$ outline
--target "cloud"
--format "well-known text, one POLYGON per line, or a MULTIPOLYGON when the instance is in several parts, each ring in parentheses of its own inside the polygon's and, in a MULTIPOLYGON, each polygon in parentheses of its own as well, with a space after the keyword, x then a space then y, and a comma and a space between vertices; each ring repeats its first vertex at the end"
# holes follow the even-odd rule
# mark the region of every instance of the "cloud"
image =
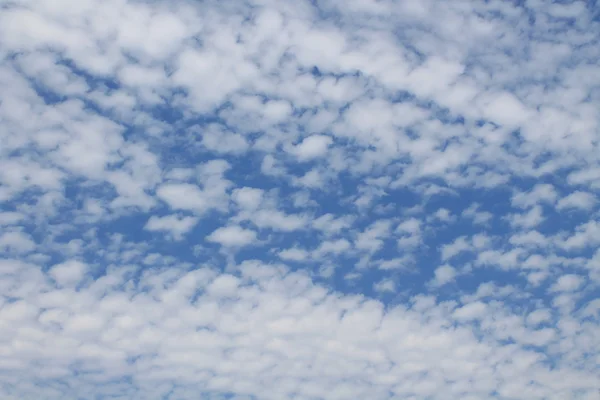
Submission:
POLYGON ((227 183, 220 178, 218 174, 207 178, 208 181, 206 186, 203 190, 197 185, 189 183, 167 183, 160 186, 156 192, 157 197, 162 200, 175 210, 185 210, 192 211, 200 215, 212 209, 221 210, 226 209, 228 198, 226 191, 227 183))
POLYGON ((393 280, 387 279, 385 279, 381 281, 374 284, 374 290, 381 293, 391 292, 392 293, 396 291, 396 286, 393 280))
POLYGON ((70 260, 65 262, 55 265, 50 269, 49 274, 59 286, 72 286, 77 284, 83 280, 88 270, 88 266, 80 261, 70 260))
POLYGON ((572 208, 585 210, 589 210, 595 206, 596 200, 595 196, 591 194, 586 192, 576 191, 559 200, 557 205, 557 209, 560 210, 572 208))
POLYGON ((251 220, 258 228, 270 228, 275 230, 292 231, 300 229, 304 227, 306 223, 306 217, 299 215, 289 215, 277 210, 261 210, 251 215, 251 220))
POLYGON ((330 137, 322 135, 313 135, 303 139, 301 143, 300 143, 292 148, 291 153, 297 157, 299 161, 306 161, 311 160, 315 158, 323 157, 327 152, 329 145, 331 145, 333 141, 330 137))
POLYGON ((232 194, 232 198, 241 208, 251 210, 256 210, 261 204, 264 196, 263 190, 254 188, 246 187, 242 187, 244 188, 235 189, 232 194))
POLYGON ((29 235, 25 233, 17 231, 10 232, 5 232, 0 235, 0 248, 5 252, 27 253, 35 249, 36 245, 29 235))
POLYGON ((474 320, 482 318, 485 314, 487 308, 485 304, 481 302, 475 302, 473 303, 469 303, 454 311, 453 316, 458 320, 463 321, 467 321, 474 320))
POLYGON ((442 286, 451 282, 456 278, 457 274, 456 269, 449 265, 442 265, 435 270, 434 274, 434 278, 431 283, 435 286, 442 286))
POLYGON ((167 184, 158 188, 157 192, 157 196, 167 203, 171 207, 175 209, 182 209, 186 210, 203 209, 206 207, 206 201, 202 194, 201 190, 196 185, 184 183, 178 184, 167 184))
MULTIPOLYGON (((102 299, 93 285, 71 292, 52 289, 44 295, 48 300, 31 292, 28 303, 22 299, 2 308, 2 319, 13 323, 6 332, 38 349, 36 353, 17 346, 3 362, 13 367, 15 382, 34 379, 76 381, 69 378, 73 367, 79 370, 78 385, 49 392, 42 386, 22 386, 27 393, 49 393, 55 397, 67 390, 90 390, 102 397, 126 394, 133 396, 168 395, 175 380, 191 391, 201 387, 216 391, 233 390, 240 396, 275 398, 297 394, 325 398, 332 392, 341 397, 348 395, 349 386, 341 377, 357 373, 369 379, 358 380, 350 388, 356 393, 374 393, 379 397, 418 395, 441 398, 449 393, 477 398, 493 392, 529 391, 532 377, 538 391, 533 395, 540 399, 558 390, 571 390, 576 386, 585 393, 593 393, 593 376, 574 369, 551 370, 537 352, 522 345, 503 344, 503 326, 510 324, 526 336, 515 335, 517 341, 546 332, 527 327, 499 311, 494 318, 484 313, 490 306, 480 301, 465 304, 448 316, 448 306, 426 297, 414 298, 411 307, 396 306, 386 310, 379 301, 333 293, 314 283, 305 275, 254 262, 240 264, 237 275, 215 273, 207 268, 190 271, 176 268, 168 274, 160 271, 146 272, 138 284, 126 285, 102 299), (479 319, 483 325, 493 323, 494 319, 504 325, 489 325, 488 341, 479 341, 469 330, 470 320, 479 319), (24 365, 35 362, 46 363, 49 356, 55 360, 52 369, 23 369, 24 365), (557 378, 558 372, 564 376, 591 380, 575 386, 557 378), (452 376, 452 382, 440 381, 441 386, 425 384, 437 375, 452 376), (122 374, 130 376, 134 382, 125 386, 119 381, 122 374), (267 390, 260 382, 287 382, 267 390), (26 329, 36 329, 42 334, 26 337, 26 329), (298 365, 305 374, 295 375, 292 365, 298 365), (313 383, 309 387, 301 384, 308 375, 313 383), (477 373, 480 385, 468 384, 477 373), (417 386, 404 386, 406 379, 414 380, 417 386), (152 282, 152 290, 139 291, 152 282), (48 301, 53 296, 56 300, 50 308, 48 301), (368 372, 372 367, 385 372, 368 372), (458 319, 458 326, 446 325, 458 319), (198 366, 209 373, 197 373, 198 366), (41 300, 46 302, 45 308, 40 310, 41 300), (98 301, 83 301, 90 296, 98 301), (518 369, 525 377, 513 374, 518 369)), ((536 324, 548 319, 539 312, 533 312, 528 320, 536 324)), ((127 283, 114 271, 105 277, 117 282, 127 283)), ((36 266, 27 266, 29 274, 36 270, 36 266)), ((385 282, 380 288, 387 290, 392 286, 385 282)))
POLYGON ((248 144, 245 138, 239 134, 220 130, 213 125, 209 127, 204 131, 202 133, 202 144, 209 150, 219 153, 225 153, 240 154, 245 152, 248 148, 248 144))
POLYGON ((600 285, 599 218, 600 161, 598 147, 600 69, 597 64, 597 13, 590 2, 373 1, 222 2, 99 0, 16 0, 4 3, 0 17, 0 382, 0 398, 209 399, 448 399, 598 399, 598 306, 595 296, 600 285))
POLYGON ((251 244, 255 242, 257 238, 255 230, 245 229, 239 226, 228 226, 219 228, 208 235, 206 239, 211 242, 214 242, 226 247, 243 247, 251 244))
POLYGON ((583 280, 580 276, 573 274, 568 274, 560 277, 556 282, 549 290, 560 292, 565 292, 563 291, 570 292, 578 289, 583 285, 583 280))
POLYGON ((286 249, 281 251, 278 253, 279 257, 283 259, 283 260, 294 261, 302 261, 306 260, 309 256, 309 253, 305 250, 297 248, 289 248, 291 249, 286 249))
POLYGON ((192 217, 184 217, 176 215, 168 215, 163 217, 151 216, 143 228, 149 231, 163 231, 169 233, 177 240, 181 240, 184 234, 188 233, 197 223, 199 219, 192 217))

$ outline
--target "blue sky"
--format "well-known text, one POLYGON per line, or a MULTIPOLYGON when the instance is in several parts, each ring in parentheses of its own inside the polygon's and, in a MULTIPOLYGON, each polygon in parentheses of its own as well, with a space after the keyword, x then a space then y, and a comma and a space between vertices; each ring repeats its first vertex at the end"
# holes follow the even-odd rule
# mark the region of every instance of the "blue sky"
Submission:
POLYGON ((598 6, 594 2, 402 0, 250 1, 0 0, 0 383, 1 399, 233 399, 237 400, 398 399, 600 399, 600 207, 600 66, 598 6))

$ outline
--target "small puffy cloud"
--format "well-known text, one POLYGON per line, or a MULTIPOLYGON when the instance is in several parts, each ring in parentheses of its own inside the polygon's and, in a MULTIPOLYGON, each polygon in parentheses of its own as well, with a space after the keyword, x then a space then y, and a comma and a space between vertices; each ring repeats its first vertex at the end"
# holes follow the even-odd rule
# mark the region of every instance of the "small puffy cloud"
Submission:
POLYGON ((457 320, 465 322, 473 320, 480 319, 486 314, 487 306, 485 303, 478 301, 469 303, 457 309, 453 313, 453 317, 457 320))
POLYGON ((351 227, 356 217, 349 215, 337 217, 334 214, 328 213, 323 215, 322 215, 317 218, 312 220, 312 226, 316 229, 323 232, 328 235, 332 235, 341 233, 345 230, 351 227))
POLYGON ((219 276, 210 283, 206 290, 209 295, 217 297, 229 297, 235 295, 236 292, 240 283, 240 279, 232 275, 224 274, 219 276))
POLYGON ((461 216, 471 218, 474 224, 479 225, 484 225, 488 223, 492 220, 494 216, 492 213, 485 211, 479 211, 479 204, 473 204, 462 212, 461 216))
POLYGON ((439 208, 431 217, 434 219, 436 219, 443 222, 450 222, 454 221, 455 218, 449 210, 445 208, 439 208))
POLYGON ((515 227, 532 228, 537 226, 542 223, 545 219, 543 212, 542 207, 538 205, 531 207, 527 212, 511 214, 508 217, 510 224, 515 227))
POLYGON ((71 260, 55 265, 49 271, 50 276, 61 286, 74 286, 81 282, 84 278, 89 269, 88 265, 82 262, 75 260, 71 260))
POLYGON ((303 261, 307 259, 310 255, 306 250, 298 248, 289 248, 279 252, 278 255, 281 259, 288 261, 303 261))
POLYGON ((551 321, 552 316, 551 312, 547 309, 540 309, 534 311, 527 315, 527 316, 526 320, 528 324, 535 327, 536 326, 544 322, 548 322, 551 321))
POLYGON ((392 293, 396 291, 396 285, 394 281, 390 279, 383 279, 373 285, 373 288, 376 292, 381 293, 392 293))
POLYGON ((232 200, 236 202, 239 207, 246 210, 257 210, 263 201, 264 191, 260 189, 248 187, 244 187, 237 189, 233 190, 232 195, 232 200))
POLYGON ((358 249, 373 253, 377 252, 384 245, 384 241, 388 236, 391 225, 391 221, 384 220, 380 220, 373 223, 365 230, 357 235, 354 245, 358 249))
POLYGON ((556 238, 558 246, 566 250, 571 251, 583 248, 590 246, 594 246, 600 243, 600 223, 594 220, 590 220, 576 227, 574 232, 568 237, 566 239, 559 237, 556 238))
POLYGON ((320 257, 329 254, 338 255, 347 251, 351 249, 351 244, 348 240, 344 239, 338 239, 334 240, 322 242, 314 252, 315 257, 320 257))
POLYGON ((396 227, 396 232, 403 233, 416 234, 420 232, 421 228, 421 221, 415 218, 411 218, 399 224, 397 228, 396 227))
POLYGON ((263 209, 253 214, 250 219, 256 226, 262 229, 265 228, 287 232, 298 230, 303 228, 307 225, 308 220, 305 216, 292 214, 286 214, 280 211, 263 209))
POLYGON ((434 278, 431 283, 435 286, 442 286, 453 281, 456 277, 457 273, 456 269, 449 265, 442 265, 435 270, 434 274, 434 278))
POLYGON ((442 261, 448 260, 456 256, 462 252, 467 251, 471 249, 471 245, 467 241, 465 236, 460 236, 454 240, 452 244, 443 245, 441 248, 441 257, 442 261))
POLYGON ((379 269, 384 271, 391 270, 407 269, 414 264, 414 258, 409 254, 403 255, 405 256, 390 259, 380 260, 377 263, 379 269))
POLYGON ((207 149, 219 153, 241 154, 248 150, 249 145, 245 137, 238 133, 227 131, 212 125, 202 132, 202 145, 207 149))
POLYGON ((11 225, 16 224, 20 222, 25 219, 25 215, 21 213, 17 212, 0 212, 0 226, 11 225))
POLYGON ((302 176, 298 178, 294 178, 294 184, 301 187, 314 189, 318 188, 322 188, 325 182, 324 177, 325 179, 323 172, 318 168, 313 168, 302 176))
POLYGON ((172 209, 193 210, 204 210, 208 205, 207 200, 200 188, 196 185, 185 183, 178 183, 174 184, 165 184, 158 188, 157 192, 157 196, 168 204, 172 209))
POLYGON ((177 240, 181 240, 185 234, 189 232, 198 222, 198 218, 195 217, 174 215, 162 216, 164 217, 152 216, 143 228, 149 231, 160 231, 169 233, 177 240))
POLYGON ((571 209, 575 209, 588 210, 592 209, 597 202, 596 197, 590 193, 580 191, 576 191, 559 200, 557 204, 557 210, 571 209))
POLYGON ((415 247, 422 243, 421 229, 422 223, 421 221, 413 217, 406 220, 398 225, 395 231, 403 236, 398 239, 397 243, 399 248, 406 249, 416 248, 415 247))
POLYGON ((516 192, 512 197, 511 201, 514 207, 527 208, 543 203, 553 204, 555 202, 558 195, 553 185, 547 184, 537 184, 530 192, 516 192))
POLYGON ((479 101, 481 105, 482 115, 500 125, 510 127, 517 127, 528 119, 531 115, 531 111, 517 97, 510 93, 506 92, 501 92, 495 93, 487 92, 479 101))
POLYGON ((261 163, 261 172, 266 175, 271 176, 281 176, 286 174, 286 168, 281 165, 277 160, 277 159, 270 154, 266 154, 261 163))
POLYGON ((550 291, 555 292, 571 292, 576 290, 580 288, 583 284, 583 279, 581 276, 573 274, 567 274, 560 277, 550 289, 550 291))
POLYGON ((29 234, 22 232, 16 231, 2 233, 0 236, 0 250, 6 252, 23 253, 27 253, 33 251, 36 247, 36 245, 29 234))
POLYGON ((323 135, 313 135, 302 139, 304 140, 289 151, 296 156, 299 161, 308 161, 317 158, 323 157, 327 152, 329 147, 333 142, 331 137, 323 135))
POLYGON ((217 243, 225 247, 242 247, 247 246, 253 243, 258 239, 255 231, 249 229, 245 229, 236 225, 231 226, 223 227, 217 229, 210 234, 206 239, 211 242, 217 243))

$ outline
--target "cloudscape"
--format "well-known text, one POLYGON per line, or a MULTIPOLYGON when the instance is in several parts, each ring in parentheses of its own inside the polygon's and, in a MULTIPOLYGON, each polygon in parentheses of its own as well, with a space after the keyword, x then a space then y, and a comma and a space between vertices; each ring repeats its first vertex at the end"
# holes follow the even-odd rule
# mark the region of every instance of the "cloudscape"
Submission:
POLYGON ((600 399, 600 2, 590 1, 502 0, 168 0, 0 0, 0 399, 80 400, 347 400, 600 399))

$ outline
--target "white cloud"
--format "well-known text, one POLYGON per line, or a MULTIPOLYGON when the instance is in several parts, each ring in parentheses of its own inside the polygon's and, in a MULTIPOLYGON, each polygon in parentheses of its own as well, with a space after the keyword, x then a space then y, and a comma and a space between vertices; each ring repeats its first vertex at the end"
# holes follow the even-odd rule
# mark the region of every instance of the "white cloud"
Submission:
POLYGON ((457 272, 455 268, 449 265, 442 265, 435 270, 434 274, 434 278, 431 283, 435 286, 442 286, 451 282, 456 278, 457 272))
POLYGON ((600 242, 600 224, 593 220, 591 220, 576 227, 574 232, 565 240, 564 238, 556 237, 557 245, 566 250, 575 250, 587 247, 588 246, 593 246, 600 242))
POLYGON ((511 200, 513 205, 521 208, 531 207, 543 202, 550 203, 554 203, 558 195, 556 191, 552 185, 548 184, 537 184, 531 191, 527 192, 518 192, 513 195, 511 200))
POLYGON ((267 209, 254 212, 250 218, 252 222, 259 228, 270 228, 276 230, 286 231, 287 232, 302 229, 307 223, 306 217, 301 215, 289 215, 277 210, 265 210, 267 209))
MULTIPOLYGON (((194 393, 179 392, 185 399, 204 387, 239 395, 266 398, 292 398, 294 393, 328 399, 332 392, 344 398, 350 394, 344 377, 354 373, 363 376, 351 388, 353 393, 388 398, 412 394, 441 398, 451 393, 480 398, 496 391, 520 390, 526 392, 532 380, 541 390, 533 398, 549 397, 560 387, 568 392, 579 390, 594 390, 596 384, 565 386, 536 350, 524 347, 532 343, 542 343, 555 336, 551 331, 525 327, 518 316, 499 310, 487 317, 491 306, 479 301, 465 304, 454 310, 430 297, 415 298, 409 307, 399 306, 386 308, 378 301, 328 292, 324 287, 316 285, 306 275, 250 262, 239 266, 240 275, 216 274, 209 270, 170 270, 169 274, 158 271, 145 273, 145 281, 155 283, 151 292, 141 290, 144 286, 126 285, 98 301, 85 301, 96 295, 92 286, 69 292, 52 289, 43 296, 63 296, 65 302, 51 304, 32 292, 26 300, 5 305, 0 311, 1 320, 12 321, 7 330, 18 341, 26 340, 39 351, 33 352, 17 346, 3 360, 4 365, 13 365, 13 377, 40 378, 49 371, 25 367, 53 357, 52 379, 71 381, 72 368, 88 368, 107 381, 99 386, 96 380, 78 380, 78 387, 104 396, 116 389, 111 382, 129 368, 127 359, 132 360, 134 384, 126 386, 130 396, 166 395, 172 389, 163 385, 175 379, 194 393), (484 341, 469 332, 470 321, 475 319, 486 325, 484 341), (443 381, 438 385, 425 384, 437 374, 450 378, 452 383, 443 381), (509 326, 516 344, 503 344, 509 326), (287 382, 272 387, 266 391, 262 382, 287 382), (300 385, 309 373, 311 386, 300 385), (479 385, 472 385, 473 374, 477 374, 479 385), (197 373, 199 365, 211 373, 197 373), (403 385, 408 380, 418 388, 403 385), (268 371, 282 371, 273 377, 268 371), (415 372, 426 375, 415 379, 415 372)), ((559 374, 564 377, 581 377, 593 382, 593 374, 563 365, 559 374)), ((44 386, 17 389, 58 398, 73 389, 48 392, 44 386)), ((528 316, 529 323, 536 325, 547 320, 548 315, 536 311, 528 316)), ((382 281, 377 287, 385 292, 393 288, 389 281, 382 281)), ((121 280, 113 271, 111 279, 121 280)))
POLYGON ((322 242, 314 252, 314 256, 318 258, 328 254, 332 254, 337 255, 349 251, 352 247, 350 242, 345 239, 338 239, 336 240, 326 241, 322 242))
POLYGON ((144 229, 151 231, 162 231, 170 233, 175 240, 181 240, 185 234, 189 232, 197 223, 198 219, 194 217, 174 215, 168 215, 163 217, 151 216, 144 227, 144 229))
POLYGON ((527 317, 527 323, 533 326, 536 326, 542 323, 551 321, 552 316, 550 311, 546 309, 541 309, 531 312, 527 317))
POLYGON ((294 179, 294 183, 298 186, 303 187, 314 189, 322 188, 325 183, 324 178, 324 174, 317 168, 313 168, 302 176, 294 179))
POLYGON ((18 223, 25 219, 25 215, 21 213, 17 212, 1 212, 0 215, 0 225, 13 225, 18 223))
POLYGON ((468 321, 472 320, 481 319, 485 315, 487 308, 486 304, 478 301, 477 302, 469 303, 457 309, 453 313, 453 317, 458 320, 463 321, 468 321))
POLYGON ((384 240, 388 237, 391 226, 391 221, 381 220, 373 222, 366 230, 358 234, 354 244, 357 249, 366 251, 370 253, 374 253, 381 249, 384 244, 384 240))
POLYGON ((247 187, 236 189, 232 192, 232 199, 237 203, 239 207, 249 210, 254 210, 258 209, 261 204, 263 199, 264 191, 260 189, 247 187))
POLYGON ((209 295, 217 297, 217 298, 234 296, 236 294, 238 287, 240 283, 240 280, 234 276, 230 275, 222 275, 213 280, 209 285, 206 290, 209 295))
POLYGON ((558 201, 557 205, 557 209, 560 210, 572 208, 576 208, 584 210, 589 210, 593 208, 597 201, 594 195, 587 192, 576 191, 564 197, 558 201))
POLYGON ((18 231, 9 231, 1 234, 0 237, 0 248, 4 252, 8 252, 25 253, 33 251, 36 247, 35 243, 28 234, 18 231))
POLYGON ((315 158, 323 157, 327 152, 329 147, 333 142, 332 137, 321 135, 313 135, 303 139, 301 143, 300 143, 292 148, 291 153, 297 157, 299 161, 306 161, 311 160, 315 158))
POLYGON ((223 189, 225 189, 218 186, 205 188, 203 191, 197 185, 186 183, 169 183, 161 185, 156 192, 158 197, 169 205, 172 209, 179 210, 186 210, 193 211, 199 214, 203 214, 207 211, 213 209, 222 210, 227 208, 227 195, 223 189))
POLYGON ((465 236, 462 236, 455 239, 453 243, 447 245, 443 245, 441 249, 441 257, 443 261, 450 259, 456 256, 462 252, 467 251, 471 249, 471 245, 467 241, 465 236))
POLYGON ((74 286, 81 282, 84 278, 89 269, 89 268, 85 263, 75 260, 70 260, 63 263, 57 264, 52 267, 49 272, 50 276, 61 286, 74 286))
POLYGON ((537 205, 525 213, 518 213, 509 215, 508 217, 510 224, 516 227, 531 228, 535 227, 542 223, 545 219, 541 206, 537 205))
POLYGON ((263 158, 261 165, 261 172, 266 175, 279 176, 286 174, 286 169, 278 163, 276 159, 272 155, 268 154, 263 158))
POLYGON ((302 261, 306 260, 309 256, 309 254, 306 250, 297 248, 290 248, 280 251, 278 254, 280 258, 284 260, 295 261, 302 261))
POLYGON ((473 204, 462 212, 462 216, 468 217, 473 219, 473 223, 480 225, 484 225, 491 221, 493 217, 492 213, 484 211, 479 211, 479 204, 473 204))
POLYGON ((392 292, 390 293, 392 293, 396 291, 396 286, 393 280, 389 279, 384 279, 374 284, 374 290, 380 293, 392 292))
POLYGON ((171 207, 175 209, 192 210, 202 210, 207 208, 207 201, 199 187, 195 185, 186 183, 179 183, 177 184, 169 184, 163 185, 157 189, 157 196, 167 203, 171 207))
POLYGON ((324 232, 329 235, 337 234, 351 227, 354 221, 354 217, 350 215, 345 216, 341 216, 336 218, 334 214, 329 213, 320 216, 312 220, 312 224, 314 228, 324 232))
POLYGON ((214 242, 226 247, 242 247, 247 246, 253 243, 257 240, 256 232, 252 230, 243 228, 235 225, 233 226, 221 227, 212 232, 206 239, 211 242, 214 242))
POLYGON ((584 282, 581 276, 573 274, 567 274, 558 278, 556 282, 550 289, 551 291, 560 292, 571 292, 576 290, 580 288, 584 282))
POLYGON ((245 152, 249 147, 247 140, 241 135, 236 133, 223 131, 219 130, 212 125, 202 132, 202 144, 209 150, 215 151, 217 153, 225 153, 240 154, 245 152))

